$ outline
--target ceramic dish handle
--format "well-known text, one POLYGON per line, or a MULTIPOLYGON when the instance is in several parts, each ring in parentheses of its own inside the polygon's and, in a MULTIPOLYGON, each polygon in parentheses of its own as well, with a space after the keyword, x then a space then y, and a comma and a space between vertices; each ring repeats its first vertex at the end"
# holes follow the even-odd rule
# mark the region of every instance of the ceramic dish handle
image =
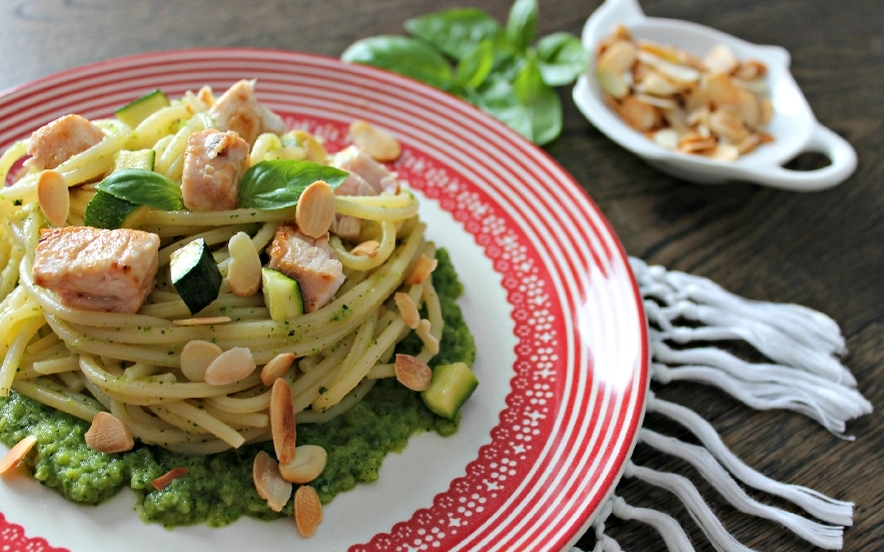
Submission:
POLYGON ((833 187, 848 178, 856 168, 857 160, 856 152, 847 141, 823 125, 817 123, 811 137, 800 153, 816 152, 827 156, 831 163, 823 168, 807 171, 799 171, 787 169, 780 166, 748 168, 744 173, 747 179, 762 184, 782 189, 797 191, 816 191, 833 187))

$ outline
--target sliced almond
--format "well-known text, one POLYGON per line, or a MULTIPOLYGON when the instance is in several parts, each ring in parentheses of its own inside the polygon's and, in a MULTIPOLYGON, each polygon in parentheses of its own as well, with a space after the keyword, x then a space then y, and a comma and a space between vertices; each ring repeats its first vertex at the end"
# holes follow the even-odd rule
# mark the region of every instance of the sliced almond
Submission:
POLYGON ((670 150, 677 150, 679 143, 679 136, 678 132, 671 128, 664 129, 661 129, 653 133, 653 137, 652 138, 657 144, 670 150))
POLYGON ((764 77, 767 73, 767 67, 763 62, 756 60, 748 60, 739 65, 734 72, 733 77, 744 80, 755 80, 764 77))
MULTIPOLYGON (((676 100, 669 98, 663 98, 649 94, 637 93, 631 97, 637 100, 654 107, 665 110, 674 110, 679 108, 679 104, 676 100)), ((659 120, 658 114, 655 114, 655 118, 659 120)))
POLYGON ((296 434, 295 415, 289 383, 285 379, 279 378, 272 385, 269 410, 272 439, 277 460, 283 464, 292 462, 296 456, 295 444, 296 440, 296 434))
POLYGON ((260 377, 263 384, 268 387, 272 386, 276 380, 284 376, 294 361, 296 356, 292 353, 281 353, 268 362, 262 369, 260 377))
POLYGON ((600 55, 598 59, 598 67, 603 68, 617 74, 623 74, 630 71, 637 58, 637 48, 630 40, 618 40, 611 43, 600 55))
POLYGON ((756 128, 762 124, 762 109, 760 101, 756 95, 741 87, 737 87, 737 92, 739 100, 738 108, 741 119, 748 127, 756 128))
POLYGON ((398 381, 406 387, 414 391, 423 391, 428 388, 432 377, 432 371, 427 364, 413 356, 404 354, 397 354, 395 359, 394 370, 398 381))
POLYGON ((319 445, 304 445, 298 446, 293 460, 287 463, 280 463, 279 468, 281 476, 287 481, 298 484, 305 484, 311 482, 319 476, 325 467, 327 462, 327 451, 319 445))
POLYGON ((717 141, 711 137, 705 137, 698 134, 693 134, 684 137, 680 140, 678 150, 684 153, 701 153, 711 151, 717 145, 717 141))
POLYGON ((316 529, 322 518, 322 506, 317 493, 311 486, 302 486, 295 492, 294 507, 294 515, 297 527, 301 535, 305 537, 312 537, 315 533, 316 529))
POLYGON ((62 174, 54 169, 49 169, 41 172, 36 183, 36 190, 39 206, 47 220, 54 226, 65 226, 70 210, 70 194, 68 186, 62 174))
POLYGON ((89 429, 84 435, 86 444, 94 450, 104 453, 117 453, 131 450, 134 446, 134 440, 127 426, 120 420, 108 412, 103 411, 96 414, 89 429))
POLYGON ((631 128, 641 131, 649 130, 658 124, 660 118, 659 114, 655 108, 647 103, 646 103, 631 96, 624 99, 620 104, 618 108, 618 113, 631 128))
POLYGON ((609 68, 599 65, 596 69, 596 76, 600 85, 605 92, 610 96, 617 99, 621 99, 627 96, 630 90, 623 73, 619 73, 609 68))
POLYGON ((177 319, 172 321, 172 324, 176 326, 196 326, 215 325, 229 323, 232 319, 227 316, 217 316, 213 317, 196 317, 184 319, 177 319))
POLYGON ((361 243, 354 247, 350 252, 352 254, 358 256, 364 256, 373 257, 377 255, 380 243, 375 240, 368 240, 361 243))
POLYGON ((637 83, 634 87, 636 91, 658 96, 665 97, 673 96, 678 93, 680 89, 656 71, 648 70, 637 83))
POLYGON ((437 259, 431 259, 422 254, 417 260, 411 271, 405 279, 405 284, 421 284, 426 282, 438 264, 437 259))
POLYGON ((394 161, 400 157, 402 152, 400 143, 391 133, 379 128, 364 120, 357 120, 352 122, 349 128, 349 134, 356 146, 360 149, 366 152, 374 159, 381 162, 390 162, 394 161))
POLYGON ((439 339, 434 336, 431 332, 431 324, 429 320, 422 318, 415 329, 415 333, 420 337, 428 351, 434 355, 438 354, 439 350, 439 339))
POLYGON ((659 44, 646 39, 640 39, 635 42, 639 51, 654 56, 655 58, 675 64, 679 64, 683 63, 681 56, 679 56, 678 50, 673 47, 659 44))
POLYGON ((739 115, 732 110, 728 109, 718 109, 710 114, 708 123, 711 130, 715 134, 724 138, 733 143, 738 143, 747 138, 749 134, 739 115))
POLYGON ((328 232, 335 215, 335 198, 333 189, 325 182, 320 180, 312 183, 303 191, 297 202, 295 220, 299 230, 304 234, 312 238, 317 239, 323 236, 328 232))
POLYGON ((152 485, 157 491, 161 491, 169 485, 173 481, 182 477, 188 473, 188 468, 182 467, 177 467, 170 470, 161 476, 152 481, 152 485))
POLYGON ((740 155, 740 151, 737 146, 730 144, 717 144, 715 148, 709 154, 710 157, 719 161, 732 162, 738 159, 740 155))
POLYGON ((400 313, 400 315, 410 329, 416 329, 420 321, 420 315, 416 304, 407 293, 398 292, 394 294, 394 301, 400 313))
POLYGON ((774 110, 770 98, 765 98, 760 101, 760 124, 765 125, 769 124, 773 117, 774 110))
POLYGON ((667 60, 657 56, 647 51, 640 50, 637 55, 639 60, 657 71, 671 81, 677 84, 684 85, 688 85, 698 81, 700 77, 700 72, 694 68, 680 63, 667 60))
POLYGON ((4 476, 13 470, 26 457, 37 441, 36 437, 30 435, 25 437, 12 447, 0 462, 0 476, 4 476))
POLYGON ((230 384, 240 381, 246 378, 256 369, 256 365, 250 349, 243 347, 234 347, 222 353, 210 363, 205 372, 204 377, 205 382, 211 385, 218 386, 230 384))
POLYGON ((231 292, 235 295, 242 297, 247 297, 256 293, 260 288, 262 277, 260 256, 250 237, 245 232, 239 232, 231 237, 228 243, 228 250, 230 254, 230 261, 228 269, 228 280, 231 292))
POLYGON ((264 451, 259 451, 254 460, 252 472, 254 485, 260 497, 265 500, 270 508, 277 512, 282 510, 292 494, 292 485, 283 479, 280 473, 278 463, 264 451))
POLYGON ((707 53, 703 59, 703 64, 707 71, 714 73, 721 73, 730 74, 741 64, 738 59, 731 49, 727 45, 721 44, 715 44, 707 53))
POLYGON ((746 139, 735 145, 737 148, 740 154, 745 154, 754 151, 761 142, 760 138, 758 134, 750 134, 746 139))
POLYGON ((180 355, 180 368, 185 377, 191 381, 198 382, 204 381, 206 371, 209 365, 223 353, 222 349, 216 344, 203 340, 190 340, 183 348, 180 355))
POLYGON ((703 80, 702 85, 706 92, 713 109, 725 106, 738 106, 740 101, 736 86, 729 75, 725 74, 714 74, 710 75, 705 75, 703 80))

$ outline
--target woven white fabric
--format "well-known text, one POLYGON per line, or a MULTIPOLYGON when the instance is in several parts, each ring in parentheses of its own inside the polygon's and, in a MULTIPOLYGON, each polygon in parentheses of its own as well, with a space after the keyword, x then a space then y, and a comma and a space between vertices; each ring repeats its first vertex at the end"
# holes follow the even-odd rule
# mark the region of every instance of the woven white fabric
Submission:
MULTIPOLYGON (((872 406, 855 387, 857 381, 837 357, 845 352, 845 343, 837 323, 822 313, 798 305, 751 301, 733 294, 707 279, 646 264, 639 259, 629 259, 639 285, 648 319, 652 362, 650 375, 656 386, 679 380, 714 386, 754 409, 789 409, 809 417, 840 438, 853 439, 844 434, 847 421, 872 412, 872 406), (738 341, 751 346, 771 362, 753 363, 708 343, 738 341)), ((696 446, 642 427, 638 440, 663 454, 674 455, 688 462, 734 507, 745 513, 776 522, 816 546, 832 550, 842 549, 844 527, 852 525, 853 503, 831 499, 815 490, 774 480, 746 465, 726 447, 711 424, 688 408, 656 398, 651 391, 646 411, 661 414, 691 430, 703 446, 696 446), (820 522, 766 504, 748 495, 740 484, 791 501, 820 522)), ((724 552, 744 552, 750 550, 727 532, 691 481, 682 475, 655 471, 628 461, 623 478, 634 478, 669 491, 682 503, 715 549, 724 552)), ((597 541, 593 552, 613 552, 622 550, 616 541, 605 534, 605 521, 612 515, 622 519, 646 523, 657 529, 670 552, 687 552, 694 548, 677 521, 662 512, 630 506, 616 494, 603 507, 592 524, 597 541)))

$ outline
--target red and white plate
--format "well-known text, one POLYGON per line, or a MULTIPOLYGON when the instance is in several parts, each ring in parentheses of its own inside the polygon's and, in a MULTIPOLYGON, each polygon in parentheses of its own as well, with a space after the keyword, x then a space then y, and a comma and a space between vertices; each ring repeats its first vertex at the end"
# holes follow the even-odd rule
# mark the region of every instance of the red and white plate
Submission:
POLYGON ((566 172, 539 149, 475 108, 436 90, 386 72, 313 55, 254 49, 208 49, 155 53, 106 61, 59 73, 0 94, 0 149, 53 119, 73 111, 91 119, 110 116, 114 109, 157 87, 174 97, 208 84, 218 93, 240 78, 257 78, 257 96, 290 124, 322 134, 331 152, 347 144, 347 125, 358 117, 390 130, 402 141, 404 154, 392 167, 419 195, 431 238, 448 249, 466 288, 461 304, 479 347, 474 368, 481 384, 466 406, 460 431, 449 439, 426 433, 413 439, 402 453, 387 456, 377 483, 361 485, 328 504, 315 537, 302 540, 290 519, 267 523, 244 518, 220 530, 201 526, 167 529, 139 521, 133 493, 125 492, 98 508, 73 505, 25 476, 0 481, 0 549, 95 551, 112 550, 291 550, 409 551, 426 550, 564 550, 577 540, 617 483, 641 425, 648 382, 647 331, 639 293, 622 246, 596 206, 566 172))

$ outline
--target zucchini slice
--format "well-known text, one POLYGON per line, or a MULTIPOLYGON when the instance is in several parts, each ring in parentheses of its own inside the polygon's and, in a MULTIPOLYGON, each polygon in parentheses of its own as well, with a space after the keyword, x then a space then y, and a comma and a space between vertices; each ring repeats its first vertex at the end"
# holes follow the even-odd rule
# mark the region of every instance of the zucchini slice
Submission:
POLYGON ((432 380, 428 388, 420 393, 424 403, 431 412, 448 419, 454 420, 463 404, 467 401, 478 386, 478 380, 470 368, 464 362, 456 362, 451 364, 439 365, 433 368, 432 380))
MULTIPOLYGON (((128 228, 137 228, 141 223, 148 208, 144 206, 135 204, 123 199, 117 198, 106 192, 98 190, 87 205, 84 215, 84 224, 91 227, 107 229, 128 228)), ((143 150, 120 150, 114 156, 114 163, 112 171, 130 168, 154 170, 155 152, 149 149, 143 150)))
POLYGON ((262 267, 262 288, 265 304, 269 310, 271 319, 280 322, 294 318, 304 313, 304 307, 299 282, 270 267, 262 267))
POLYGON ((192 314, 196 314, 215 300, 218 296, 222 281, 222 275, 204 239, 199 237, 172 253, 170 263, 171 278, 174 287, 192 314))
POLYGON ((122 122, 126 124, 133 129, 151 114, 164 107, 171 105, 171 103, 167 96, 161 90, 156 89, 120 108, 115 111, 117 118, 122 122))

